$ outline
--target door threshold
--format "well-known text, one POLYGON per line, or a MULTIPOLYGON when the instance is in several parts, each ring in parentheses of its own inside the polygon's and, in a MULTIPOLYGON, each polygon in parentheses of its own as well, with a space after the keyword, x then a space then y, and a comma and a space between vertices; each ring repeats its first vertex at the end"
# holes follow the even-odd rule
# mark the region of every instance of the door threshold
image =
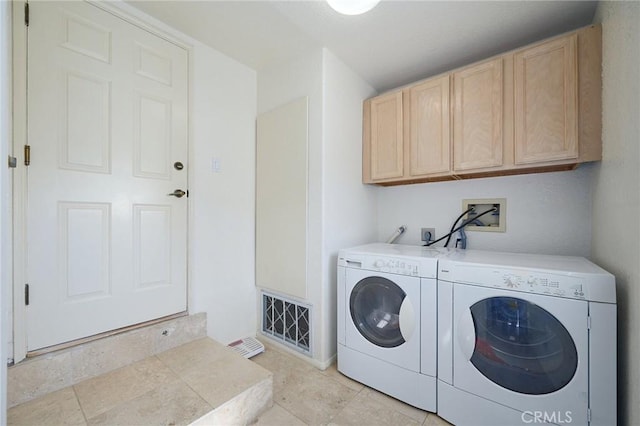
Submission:
POLYGON ((53 352, 62 350, 77 346, 94 341, 119 334, 157 324, 163 322, 186 316, 188 315, 187 311, 177 313, 152 320, 128 326, 113 330, 71 341, 27 352, 26 357, 28 358, 32 358, 53 352))

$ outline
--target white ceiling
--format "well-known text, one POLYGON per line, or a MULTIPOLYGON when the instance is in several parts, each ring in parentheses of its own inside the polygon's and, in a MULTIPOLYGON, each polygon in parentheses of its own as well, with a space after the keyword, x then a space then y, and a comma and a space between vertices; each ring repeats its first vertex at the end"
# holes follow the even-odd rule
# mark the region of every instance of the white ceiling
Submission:
POLYGON ((591 23, 597 2, 589 1, 421 1, 384 0, 370 12, 359 16, 345 16, 333 11, 324 0, 290 1, 197 1, 184 0, 180 1, 128 1, 131 5, 258 71, 272 64, 290 60, 315 48, 326 47, 380 92, 560 33, 591 23))

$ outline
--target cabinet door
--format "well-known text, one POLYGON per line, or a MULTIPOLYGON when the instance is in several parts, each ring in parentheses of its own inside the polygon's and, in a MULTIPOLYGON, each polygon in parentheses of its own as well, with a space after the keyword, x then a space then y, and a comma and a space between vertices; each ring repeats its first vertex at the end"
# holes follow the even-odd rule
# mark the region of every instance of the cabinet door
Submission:
POLYGON ((576 57, 577 35, 570 36, 548 42, 515 54, 514 62, 515 110, 515 164, 525 164, 578 158, 577 133, 577 62, 576 57))
POLYGON ((466 68, 454 74, 454 135, 454 171, 466 171, 501 166, 503 162, 503 59, 499 58, 466 68))
POLYGON ((419 176, 450 171, 450 120, 449 97, 449 75, 428 81, 409 89, 410 106, 410 176, 419 176))
POLYGON ((371 181, 403 177, 403 126, 402 91, 377 97, 372 99, 370 105, 370 155, 371 181))

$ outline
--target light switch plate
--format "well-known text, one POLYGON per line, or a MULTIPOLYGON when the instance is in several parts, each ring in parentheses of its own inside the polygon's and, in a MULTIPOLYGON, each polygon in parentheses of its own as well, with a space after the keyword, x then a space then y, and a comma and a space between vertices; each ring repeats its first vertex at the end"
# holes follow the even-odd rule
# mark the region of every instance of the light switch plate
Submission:
POLYGON ((221 170, 221 159, 217 157, 213 157, 211 161, 211 163, 212 171, 215 173, 219 173, 221 170))

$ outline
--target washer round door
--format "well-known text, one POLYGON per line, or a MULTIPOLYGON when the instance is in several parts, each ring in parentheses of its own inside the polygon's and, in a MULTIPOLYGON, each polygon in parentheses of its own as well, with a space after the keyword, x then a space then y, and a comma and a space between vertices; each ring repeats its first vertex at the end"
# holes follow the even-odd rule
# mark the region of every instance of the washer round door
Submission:
POLYGON ((379 347, 390 348, 402 345, 405 341, 400 328, 400 314, 406 294, 400 287, 388 279, 377 276, 369 276, 359 281, 352 290, 349 300, 351 317, 355 326, 362 336, 370 342, 379 347))
POLYGON ((477 302, 470 307, 471 314, 475 327, 476 343, 470 361, 484 376, 498 385, 518 393, 533 395, 548 394, 561 389, 569 383, 576 372, 578 361, 576 346, 568 331, 554 316, 544 309, 526 300, 514 297, 492 297, 477 302))
POLYGON ((588 367, 588 331, 587 327, 588 305, 586 301, 476 286, 456 284, 453 292, 454 319, 453 381, 455 387, 515 410, 514 418, 509 419, 509 423, 522 424, 519 412, 571 412, 574 424, 587 424, 589 378, 588 367))

